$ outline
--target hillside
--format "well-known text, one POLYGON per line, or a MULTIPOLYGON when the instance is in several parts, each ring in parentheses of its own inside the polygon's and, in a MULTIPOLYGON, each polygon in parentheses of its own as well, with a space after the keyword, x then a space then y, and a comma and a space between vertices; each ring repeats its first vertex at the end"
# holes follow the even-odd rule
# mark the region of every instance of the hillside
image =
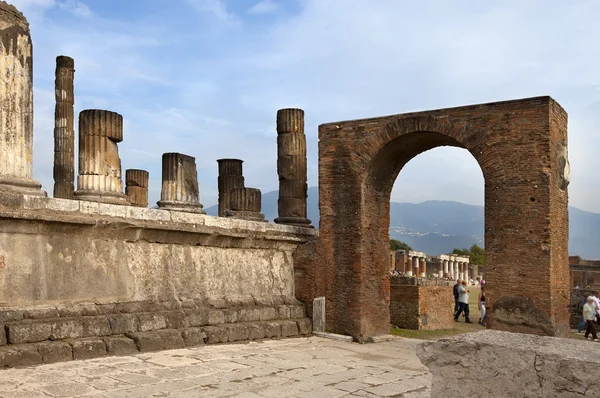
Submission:
MULTIPOLYGON (((462 248, 468 248, 475 242, 483 247, 484 227, 484 206, 467 205, 459 202, 443 201, 427 201, 419 204, 391 202, 390 207, 390 237, 407 243, 416 250, 433 254, 446 253, 457 247, 462 248)), ((588 212, 569 206, 570 229, 569 254, 580 256, 587 259, 600 259, 600 214, 588 212)), ((278 192, 274 191, 262 195, 262 208, 266 218, 270 221, 277 217, 277 206, 278 192)), ((318 191, 317 187, 310 187, 308 193, 308 218, 312 220, 314 225, 318 228, 318 191)), ((213 215, 217 215, 217 205, 206 209, 207 213, 213 215)))

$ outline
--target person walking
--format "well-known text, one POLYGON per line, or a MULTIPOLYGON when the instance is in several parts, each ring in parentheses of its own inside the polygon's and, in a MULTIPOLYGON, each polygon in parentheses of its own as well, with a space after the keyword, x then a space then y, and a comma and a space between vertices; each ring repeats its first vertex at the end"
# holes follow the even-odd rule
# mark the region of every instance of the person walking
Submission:
POLYGON ((487 316, 485 304, 486 306, 486 299, 485 288, 486 287, 482 286, 481 291, 478 298, 478 304, 480 311, 480 318, 479 323, 483 326, 485 326, 486 322, 486 314, 487 316))
POLYGON ((595 303, 594 297, 590 295, 587 299, 587 303, 584 305, 583 310, 584 321, 587 323, 587 328, 584 337, 585 339, 589 339, 588 338, 591 333, 593 341, 598 342, 598 339, 594 322, 597 318, 597 309, 595 303))
POLYGON ((599 322, 600 324, 600 300, 598 297, 598 291, 593 291, 591 297, 593 298, 594 304, 596 311, 596 316, 597 322, 599 322))
POLYGON ((461 285, 461 281, 462 280, 458 279, 455 285, 453 290, 455 306, 454 309, 454 313, 456 313, 458 311, 459 307, 458 301, 459 297, 458 289, 461 285))
POLYGON ((469 289, 467 289, 467 282, 462 280, 462 284, 458 288, 459 296, 458 300, 459 308, 455 314, 454 319, 458 323, 458 318, 462 312, 464 312, 465 318, 465 323, 471 323, 469 316, 469 289))

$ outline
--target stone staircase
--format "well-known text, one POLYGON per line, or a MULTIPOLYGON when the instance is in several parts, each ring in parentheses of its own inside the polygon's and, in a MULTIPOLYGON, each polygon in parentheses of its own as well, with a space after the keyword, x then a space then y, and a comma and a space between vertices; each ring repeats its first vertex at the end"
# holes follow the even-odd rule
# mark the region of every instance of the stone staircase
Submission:
POLYGON ((304 304, 293 298, 278 297, 265 300, 246 299, 237 301, 221 300, 139 301, 102 304, 91 303, 21 308, 3 308, 0 312, 0 367, 4 368, 100 357, 110 355, 128 355, 141 352, 181 348, 198 345, 311 335, 312 331, 311 321, 306 316, 304 304))

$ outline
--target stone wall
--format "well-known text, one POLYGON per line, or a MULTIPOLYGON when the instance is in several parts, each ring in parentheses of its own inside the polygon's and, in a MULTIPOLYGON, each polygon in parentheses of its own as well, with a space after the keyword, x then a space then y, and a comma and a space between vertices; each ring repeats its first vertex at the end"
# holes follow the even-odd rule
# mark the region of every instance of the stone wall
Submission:
POLYGON ((598 370, 600 366, 600 344, 587 341, 530 335, 488 330, 480 332, 465 334, 451 338, 422 343, 417 349, 417 354, 433 375, 431 398, 456 397, 530 397, 551 398, 600 397, 600 381, 598 370))
MULTIPOLYGON (((392 281, 390 287, 390 323, 395 326, 403 329, 426 330, 452 329, 454 325, 452 314, 454 303, 451 286, 430 284, 399 284, 392 281)), ((417 279, 415 278, 401 278, 404 279, 417 279)))

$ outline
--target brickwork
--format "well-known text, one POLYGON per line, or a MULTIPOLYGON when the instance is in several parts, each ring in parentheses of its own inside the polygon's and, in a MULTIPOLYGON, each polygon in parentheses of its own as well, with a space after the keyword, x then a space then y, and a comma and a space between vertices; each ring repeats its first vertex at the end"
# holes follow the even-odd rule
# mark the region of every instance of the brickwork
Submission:
POLYGON ((326 124, 319 126, 320 239, 318 252, 319 281, 313 280, 312 292, 327 299, 327 327, 338 333, 349 334, 359 341, 388 332, 390 294, 388 273, 389 261, 388 257, 390 194, 396 177, 406 163, 422 152, 440 146, 453 146, 467 149, 479 163, 485 179, 485 221, 486 277, 492 310, 489 316, 489 328, 559 336, 568 335, 569 277, 567 251, 568 236, 567 189, 569 178, 567 151, 566 112, 550 97, 534 98, 326 124))
POLYGON ((390 324, 404 329, 427 330, 451 329, 455 326, 452 316, 452 309, 454 304, 451 286, 439 286, 396 284, 392 283, 390 287, 390 324))
POLYGON ((570 276, 570 288, 578 287, 583 289, 589 287, 592 289, 600 289, 600 260, 585 260, 578 256, 569 256, 570 276))

